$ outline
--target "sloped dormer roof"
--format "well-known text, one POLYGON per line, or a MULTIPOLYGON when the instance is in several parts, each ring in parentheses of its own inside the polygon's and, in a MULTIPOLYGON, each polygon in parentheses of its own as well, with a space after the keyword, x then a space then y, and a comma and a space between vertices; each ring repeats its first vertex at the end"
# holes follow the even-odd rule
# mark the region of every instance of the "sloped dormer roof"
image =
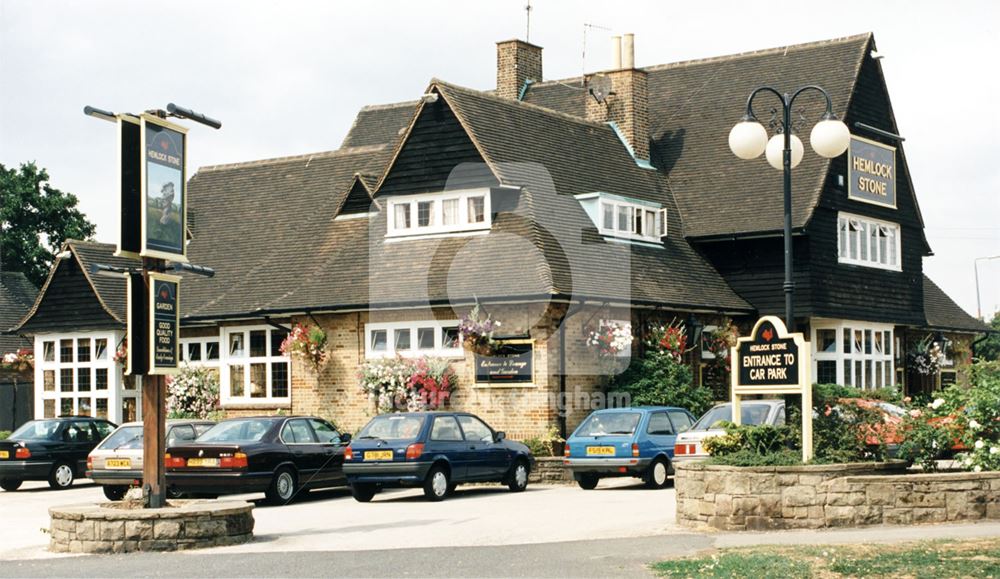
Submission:
POLYGON ((3 335, 3 333, 13 328, 26 314, 32 306, 39 290, 20 272, 0 272, 0 355, 20 349, 32 346, 29 342, 16 335, 3 335))

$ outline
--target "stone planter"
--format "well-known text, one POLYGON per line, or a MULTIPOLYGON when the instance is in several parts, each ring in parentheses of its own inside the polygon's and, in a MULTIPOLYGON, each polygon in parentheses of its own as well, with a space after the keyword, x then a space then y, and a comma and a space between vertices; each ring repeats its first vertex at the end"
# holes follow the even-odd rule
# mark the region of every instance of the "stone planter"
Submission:
POLYGON ((170 507, 159 509, 132 509, 122 508, 123 503, 91 504, 50 508, 50 550, 54 552, 87 553, 123 553, 141 551, 168 551, 238 544, 251 540, 254 523, 251 504, 238 501, 177 500, 170 502, 170 507))
POLYGON ((571 471, 564 466, 562 457, 536 457, 536 461, 535 468, 530 472, 529 482, 536 484, 575 484, 571 471))
POLYGON ((736 467, 686 463, 676 464, 677 519, 679 524, 691 527, 708 526, 724 530, 750 530, 843 527, 885 524, 903 524, 1000 519, 1000 472, 982 473, 957 472, 932 474, 908 473, 904 462, 782 467, 736 467))

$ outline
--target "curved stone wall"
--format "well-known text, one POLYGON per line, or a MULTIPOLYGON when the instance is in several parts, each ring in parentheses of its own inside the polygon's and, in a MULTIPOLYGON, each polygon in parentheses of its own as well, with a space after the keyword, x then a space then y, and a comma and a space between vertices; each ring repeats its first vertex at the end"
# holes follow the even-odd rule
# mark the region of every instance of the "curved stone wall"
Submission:
POLYGON ((117 553, 141 551, 168 551, 238 544, 251 540, 254 523, 251 504, 239 501, 170 500, 170 507, 159 509, 124 509, 124 503, 93 504, 50 508, 50 550, 54 552, 87 553, 117 553))
POLYGON ((906 474, 904 463, 884 463, 787 467, 736 467, 684 463, 676 465, 677 520, 679 524, 692 527, 707 526, 725 530, 759 530, 857 526, 885 524, 909 524, 1000 519, 1000 472, 978 473, 958 472, 930 474, 906 474))

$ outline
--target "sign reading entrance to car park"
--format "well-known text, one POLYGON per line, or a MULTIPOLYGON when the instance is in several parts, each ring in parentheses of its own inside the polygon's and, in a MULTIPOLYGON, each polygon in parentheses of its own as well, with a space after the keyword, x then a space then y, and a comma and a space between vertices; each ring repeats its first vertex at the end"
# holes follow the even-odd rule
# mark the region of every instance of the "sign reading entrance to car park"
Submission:
POLYGON ((852 135, 848 151, 848 195, 850 199, 892 208, 896 208, 896 178, 895 147, 852 135))
POLYGON ((475 358, 476 372, 476 382, 493 384, 514 383, 520 384, 533 382, 533 346, 529 340, 503 341, 492 356, 484 356, 477 354, 475 358))
POLYGON ((179 297, 180 277, 150 272, 148 275, 150 292, 149 297, 149 310, 151 318, 149 326, 149 360, 148 373, 153 375, 164 374, 174 374, 178 371, 179 351, 179 297))
POLYGON ((141 160, 141 213, 139 222, 141 226, 140 256, 183 262, 187 262, 185 237, 186 225, 186 129, 149 114, 140 115, 141 160))
POLYGON ((742 419, 740 405, 742 396, 752 395, 798 394, 802 396, 802 441, 803 461, 811 460, 813 454, 812 433, 812 412, 811 359, 809 346, 801 333, 788 333, 785 324, 776 316, 764 316, 756 322, 750 336, 739 338, 736 345, 731 350, 731 359, 734 366, 731 375, 733 422, 739 425, 742 419))

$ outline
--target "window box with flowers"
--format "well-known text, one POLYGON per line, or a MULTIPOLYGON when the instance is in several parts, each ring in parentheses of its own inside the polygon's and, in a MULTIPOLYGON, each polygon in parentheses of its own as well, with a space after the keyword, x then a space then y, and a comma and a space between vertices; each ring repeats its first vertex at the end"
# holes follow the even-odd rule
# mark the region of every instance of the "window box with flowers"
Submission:
POLYGON ((378 413, 430 410, 438 409, 447 403, 455 385, 456 379, 448 359, 424 357, 414 359, 398 357, 374 359, 363 364, 359 373, 359 379, 361 388, 375 406, 378 413))

